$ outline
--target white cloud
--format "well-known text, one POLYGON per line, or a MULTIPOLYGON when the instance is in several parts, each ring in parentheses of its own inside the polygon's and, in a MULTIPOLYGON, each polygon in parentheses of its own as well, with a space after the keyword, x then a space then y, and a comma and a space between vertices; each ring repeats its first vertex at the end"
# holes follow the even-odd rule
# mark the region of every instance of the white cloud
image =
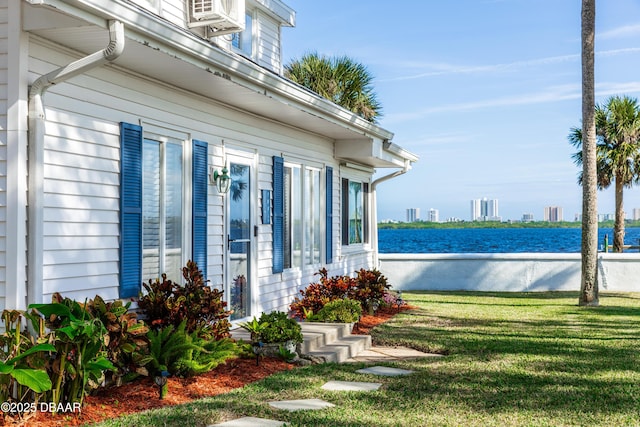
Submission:
MULTIPOLYGON (((568 84, 549 87, 545 90, 533 93, 487 99, 463 103, 449 104, 429 107, 418 111, 385 115, 385 125, 406 121, 417 120, 429 115, 441 113, 467 112, 492 108, 539 104, 572 100, 581 98, 581 88, 579 84, 568 84)), ((605 82, 596 84, 596 97, 601 97, 624 94, 640 93, 640 81, 619 83, 613 82, 605 82)))
MULTIPOLYGON (((580 53, 546 57, 542 58, 504 63, 483 65, 459 65, 444 63, 426 63, 406 62, 399 65, 403 68, 419 68, 429 70, 421 73, 388 78, 379 79, 378 82, 387 82, 413 80, 442 75, 492 73, 499 72, 516 71, 522 69, 528 69, 532 67, 550 65, 567 62, 575 62, 580 60, 580 53)), ((640 53, 640 47, 633 47, 631 48, 614 49, 596 52, 596 56, 605 57, 609 57, 628 54, 640 53)))
POLYGON ((619 38, 632 37, 640 35, 640 24, 633 25, 628 25, 620 27, 610 30, 596 33, 596 40, 601 39, 612 39, 619 38))

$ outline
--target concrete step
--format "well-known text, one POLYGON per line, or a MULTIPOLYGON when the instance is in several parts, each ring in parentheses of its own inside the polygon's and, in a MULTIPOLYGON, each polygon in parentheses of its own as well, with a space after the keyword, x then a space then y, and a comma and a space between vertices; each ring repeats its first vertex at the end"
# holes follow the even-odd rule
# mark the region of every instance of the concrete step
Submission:
POLYGON ((350 335, 331 342, 308 352, 302 351, 303 355, 311 356, 328 362, 342 363, 357 356, 359 354, 371 348, 371 337, 367 335, 350 335))
MULTIPOLYGON (((299 351, 301 355, 307 355, 328 362, 342 363, 371 348, 371 337, 367 335, 351 335, 352 324, 333 323, 300 322, 303 338, 303 342, 299 347, 299 351)), ((242 328, 238 327, 231 330, 231 334, 233 339, 249 341, 249 333, 242 328)))

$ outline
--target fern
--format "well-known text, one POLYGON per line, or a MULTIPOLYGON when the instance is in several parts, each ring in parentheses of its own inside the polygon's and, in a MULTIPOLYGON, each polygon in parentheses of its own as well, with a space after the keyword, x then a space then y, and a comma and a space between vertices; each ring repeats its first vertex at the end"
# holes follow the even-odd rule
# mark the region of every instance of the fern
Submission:
POLYGON ((238 347, 231 339, 211 340, 201 337, 197 330, 190 334, 186 332, 186 322, 182 322, 176 329, 171 325, 156 331, 151 330, 148 334, 150 345, 149 364, 152 369, 152 374, 156 374, 164 370, 168 371, 171 375, 182 376, 191 376, 210 371, 228 359, 237 355, 239 351, 238 347))

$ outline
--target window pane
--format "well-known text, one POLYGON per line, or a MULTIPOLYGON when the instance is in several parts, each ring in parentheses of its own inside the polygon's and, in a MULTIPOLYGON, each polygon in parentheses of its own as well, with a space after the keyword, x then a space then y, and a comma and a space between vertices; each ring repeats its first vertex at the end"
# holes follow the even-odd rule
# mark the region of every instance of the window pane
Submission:
POLYGON ((164 270, 171 279, 175 281, 179 281, 181 277, 182 259, 182 226, 183 222, 182 201, 183 182, 182 163, 182 146, 174 143, 167 143, 165 157, 165 190, 164 188, 165 240, 164 244, 165 250, 165 266, 164 270))
POLYGON ((305 264, 316 264, 320 262, 320 171, 306 168, 305 173, 305 207, 304 211, 305 217, 305 264))
POLYGON ((252 15, 248 12, 245 16, 245 30, 241 34, 241 50, 250 55, 252 54, 252 15))
POLYGON ((362 218, 363 214, 363 201, 362 184, 358 182, 349 182, 349 244, 363 243, 363 222, 362 218))
POLYGON ((285 166, 284 169, 283 179, 284 183, 283 205, 284 214, 283 223, 284 223, 283 227, 284 231, 283 235, 284 261, 283 268, 291 268, 291 249, 292 217, 291 203, 292 195, 291 189, 292 171, 290 167, 285 166))
POLYGON ((143 280, 158 278, 160 274, 159 247, 160 235, 160 144, 158 141, 144 140, 143 149, 143 273, 143 280))
POLYGON ((152 140, 144 140, 143 152, 143 280, 159 278, 162 273, 166 273, 169 279, 179 282, 181 278, 183 235, 183 168, 182 144, 168 143, 152 140))
POLYGON ((303 234, 302 227, 303 223, 302 208, 302 192, 301 173, 300 168, 292 168, 292 198, 291 202, 292 212, 292 234, 291 238, 292 250, 292 267, 300 267, 302 264, 302 246, 303 234))

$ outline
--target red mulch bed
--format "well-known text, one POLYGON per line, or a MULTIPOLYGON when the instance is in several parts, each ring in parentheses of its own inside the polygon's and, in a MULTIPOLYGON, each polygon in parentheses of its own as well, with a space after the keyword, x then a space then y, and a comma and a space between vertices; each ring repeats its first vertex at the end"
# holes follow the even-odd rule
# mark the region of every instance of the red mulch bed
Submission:
MULTIPOLYGON (((150 378, 145 378, 117 387, 113 387, 102 390, 96 395, 87 397, 81 412, 55 415, 47 412, 36 412, 33 416, 23 419, 11 419, 0 412, 0 425, 39 427, 75 426, 102 421, 106 419, 165 406, 187 403, 191 401, 228 392, 281 371, 293 369, 295 366, 274 358, 262 358, 258 367, 254 359, 234 359, 205 374, 190 378, 179 378, 169 377, 168 382, 168 395, 160 401, 157 387, 150 378)), ((388 309, 381 309, 374 315, 363 315, 353 334, 368 334, 372 328, 388 320, 399 312, 396 306, 388 309)), ((409 306, 401 306, 402 311, 412 308, 409 306)))

